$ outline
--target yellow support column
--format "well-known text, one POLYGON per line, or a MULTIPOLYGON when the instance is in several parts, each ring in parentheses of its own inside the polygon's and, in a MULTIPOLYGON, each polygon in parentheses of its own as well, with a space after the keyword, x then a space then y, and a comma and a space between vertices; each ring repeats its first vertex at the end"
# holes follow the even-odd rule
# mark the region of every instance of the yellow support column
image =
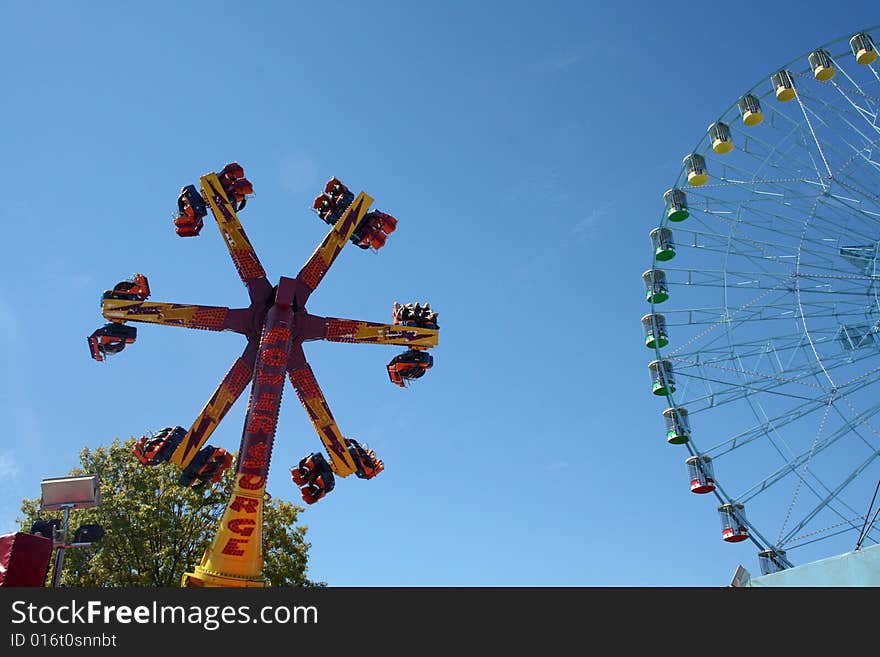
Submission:
POLYGON ((238 474, 230 500, 224 512, 219 529, 211 545, 206 551, 199 565, 190 573, 184 573, 180 584, 185 587, 263 587, 268 585, 263 578, 262 537, 263 511, 266 478, 243 474, 238 474))
POLYGON ((282 277, 277 288, 274 305, 268 311, 262 330, 255 374, 238 457, 233 490, 213 541, 193 573, 184 573, 181 583, 184 587, 224 586, 229 587, 261 587, 267 585, 263 575, 262 538, 263 510, 265 489, 284 384, 284 377, 292 344, 294 280, 282 277))

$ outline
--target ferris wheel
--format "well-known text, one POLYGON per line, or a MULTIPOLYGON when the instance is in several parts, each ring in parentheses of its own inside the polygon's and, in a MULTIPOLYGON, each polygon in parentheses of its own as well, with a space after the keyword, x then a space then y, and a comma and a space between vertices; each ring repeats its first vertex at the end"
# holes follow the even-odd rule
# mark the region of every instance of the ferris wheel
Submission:
POLYGON ((880 142, 880 71, 874 37, 880 38, 879 25, 816 48, 771 71, 709 125, 698 144, 684 156, 677 182, 664 195, 660 223, 651 231, 652 265, 643 275, 649 311, 642 319, 645 344, 653 355, 648 367, 652 393, 667 404, 661 409, 667 442, 683 450, 682 477, 705 511, 719 514, 721 540, 755 545, 762 575, 880 542, 880 142))

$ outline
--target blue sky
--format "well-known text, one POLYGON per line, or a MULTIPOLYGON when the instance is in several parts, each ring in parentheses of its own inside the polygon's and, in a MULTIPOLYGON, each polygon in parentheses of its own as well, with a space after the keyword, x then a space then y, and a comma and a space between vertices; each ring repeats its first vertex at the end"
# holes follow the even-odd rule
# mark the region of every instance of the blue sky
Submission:
MULTIPOLYGON (((4 200, 0 207, 6 245, 0 282, 0 393, 6 426, 0 446, 0 531, 13 531, 21 498, 38 496, 40 478, 68 473, 80 450, 177 423, 188 427, 244 345, 240 336, 139 325, 138 342, 104 366, 89 359, 85 337, 100 324, 99 294, 135 271, 148 275, 155 300, 245 307, 248 299, 212 221, 197 239, 178 239, 171 224, 178 189, 234 160, 242 164, 256 191, 240 218, 271 279, 295 275, 327 230, 309 207, 326 180, 335 175, 399 219, 398 229, 378 254, 347 248, 308 305, 315 314, 389 322, 392 301, 428 301, 440 314, 441 334, 433 371, 405 391, 388 383, 385 365, 399 348, 307 343, 306 354, 344 434, 369 444, 385 462, 386 471, 371 482, 348 478, 300 517, 309 528, 311 577, 337 586, 402 585, 714 586, 727 584, 738 564, 757 571, 752 544, 724 544, 715 510, 689 493, 682 452, 664 443, 661 403, 650 395, 640 318, 647 312, 640 275, 652 264, 648 232, 657 225, 662 195, 678 178, 682 158, 702 137, 707 125, 776 67, 823 43, 878 23, 876 5, 854 1, 829 12, 827 3, 770 3, 759 8, 662 6, 651 3, 271 3, 118 3, 4 2, 2 95, 4 200)), ((320 444, 289 386, 276 438, 268 490, 273 496, 299 501, 288 468, 320 444)), ((237 450, 246 403, 244 394, 211 440, 237 450)))

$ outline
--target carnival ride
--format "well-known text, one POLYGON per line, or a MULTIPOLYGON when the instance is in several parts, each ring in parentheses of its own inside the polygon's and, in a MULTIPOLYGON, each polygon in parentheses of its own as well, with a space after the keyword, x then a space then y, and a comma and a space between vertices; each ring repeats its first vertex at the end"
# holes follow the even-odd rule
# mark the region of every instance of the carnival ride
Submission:
POLYGON ((651 312, 642 318, 645 343, 655 356, 648 366, 653 393, 665 399, 666 441, 684 447, 691 492, 716 496, 724 542, 751 541, 758 549, 758 561, 763 575, 792 567, 792 552, 809 561, 880 541, 876 503, 880 477, 880 427, 877 423, 880 352, 880 78, 876 65, 875 26, 820 47, 779 68, 748 91, 712 123, 696 147, 686 155, 677 182, 666 192, 659 225, 650 232, 653 265, 642 275, 651 312))
POLYGON ((385 468, 373 451, 341 433, 303 351, 303 343, 314 340, 403 346, 408 349, 387 364, 390 380, 400 387, 421 376, 434 364, 426 350, 438 344, 438 316, 428 305, 394 303, 391 324, 319 316, 308 313, 306 305, 347 242, 377 252, 397 226, 395 217, 369 208, 374 200, 364 192, 355 195, 337 178, 330 179, 312 208, 331 229, 295 278, 282 277, 272 286, 238 218, 254 188, 235 161, 218 172, 200 177, 200 186, 190 185, 181 188, 174 228, 179 237, 197 237, 210 209, 251 301, 246 309, 146 301, 151 294, 146 276, 137 274, 102 295, 102 315, 110 322, 88 337, 91 356, 100 362, 136 341, 136 329, 125 322, 140 322, 212 331, 233 331, 246 336, 246 346, 188 431, 176 425, 138 439, 134 455, 147 467, 170 461, 182 470, 178 483, 195 488, 219 481, 233 459, 229 451, 205 443, 249 383, 253 381, 236 467, 233 491, 212 544, 193 573, 184 573, 183 586, 262 586, 262 513, 266 482, 286 374, 328 454, 312 452, 291 469, 291 477, 307 504, 314 504, 335 488, 335 477, 373 478, 385 468))

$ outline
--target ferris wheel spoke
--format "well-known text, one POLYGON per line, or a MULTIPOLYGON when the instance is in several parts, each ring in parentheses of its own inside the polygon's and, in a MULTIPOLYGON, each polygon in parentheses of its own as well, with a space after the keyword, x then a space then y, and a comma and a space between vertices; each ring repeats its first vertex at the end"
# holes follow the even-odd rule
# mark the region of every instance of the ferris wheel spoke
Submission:
MULTIPOLYGON (((792 531, 796 533, 820 511, 827 506, 841 519, 852 517, 857 511, 846 503, 838 500, 839 505, 845 507, 850 513, 843 513, 830 505, 830 499, 836 499, 844 488, 859 474, 858 470, 848 477, 834 492, 808 467, 812 459, 821 451, 831 446, 836 440, 849 432, 848 428, 833 439, 820 442, 819 437, 835 395, 831 394, 825 408, 826 414, 823 418, 816 439, 809 449, 791 460, 773 476, 755 486, 748 493, 734 498, 741 503, 745 503, 760 492, 765 492, 772 484, 782 480, 785 476, 794 473, 797 477, 797 485, 790 505, 775 545, 781 546, 786 544, 788 540, 782 538, 783 532, 797 499, 799 487, 804 486, 819 499, 824 495, 815 488, 820 487, 829 495, 792 531), (803 466, 803 472, 799 473, 797 469, 803 466)), ((773 427, 773 433, 778 433, 779 427, 773 427)), ((869 461, 876 457, 876 449, 875 454, 869 461)))
MULTIPOLYGON (((736 254, 748 258, 757 264, 766 265, 767 260, 785 265, 789 272, 793 271, 792 263, 788 263, 777 253, 772 250, 780 251, 791 250, 791 257, 795 257, 795 252, 792 244, 779 241, 761 240, 756 238, 752 235, 745 235, 739 234, 737 241, 737 249, 736 254), (747 253, 742 250, 742 246, 747 246, 753 251, 747 253)), ((698 230, 691 228, 684 228, 675 230, 676 244, 685 249, 692 249, 722 253, 726 253, 731 250, 731 236, 705 230, 698 230), (682 235, 691 237, 686 241, 679 239, 682 235)), ((766 226, 755 227, 762 232, 775 233, 775 237, 779 238, 779 231, 771 231, 766 226)))
MULTIPOLYGON (((785 200, 786 205, 790 207, 791 216, 763 209, 772 199, 745 201, 730 204, 730 210, 697 208, 698 212, 711 214, 713 222, 702 221, 697 217, 695 223, 706 228, 699 233, 708 236, 715 235, 718 242, 727 244, 728 248, 738 248, 741 240, 745 243, 757 243, 764 251, 778 247, 789 250, 795 245, 779 240, 786 237, 792 240, 800 240, 803 229, 803 211, 808 210, 820 196, 813 194, 785 200), (717 233, 719 219, 732 230, 736 227, 737 235, 717 233), (798 212, 795 206, 795 201, 804 201, 804 210, 798 212)), ((824 233, 830 237, 836 238, 846 226, 837 222, 833 216, 823 214, 817 215, 824 233)), ((684 234, 692 234, 694 229, 678 228, 684 234)), ((818 245, 822 244, 820 238, 811 238, 818 245)), ((871 225, 865 227, 866 236, 870 231, 871 225)), ((866 225, 871 216, 866 214, 866 225)), ((823 205, 823 209, 833 210, 823 205)), ((723 207, 720 201, 717 205, 723 207)))
POLYGON ((743 288, 763 290, 778 290, 785 284, 791 284, 793 279, 792 272, 747 271, 729 270, 719 270, 667 267, 663 269, 669 274, 681 274, 686 283, 678 283, 677 279, 669 281, 670 285, 681 284, 689 286, 699 286, 743 288), (762 284, 760 279, 769 279, 767 283, 762 284), (773 285, 769 284, 774 281, 778 281, 773 285))
MULTIPOLYGON (((861 139, 865 146, 875 146, 880 128, 876 123, 877 115, 867 115, 861 112, 853 112, 832 104, 817 96, 809 96, 810 102, 815 104, 831 118, 835 118, 861 139), (871 135, 866 134, 853 122, 851 118, 862 124, 863 120, 867 127, 871 129, 871 135)), ((856 155, 863 152, 864 147, 858 147, 841 136, 841 140, 849 145, 856 155)), ((823 124, 830 130, 832 129, 828 124, 828 119, 822 117, 823 124)), ((816 116, 821 117, 817 111, 816 116)))
MULTIPOLYGON (((828 198, 821 201, 814 220, 813 228, 828 236, 828 243, 825 247, 833 249, 837 247, 839 255, 840 241, 844 235, 849 241, 856 240, 864 244, 874 244, 878 220, 863 208, 855 207, 859 200, 844 197, 835 191, 830 192, 828 198), (847 221, 842 224, 833 214, 843 209, 849 213, 847 221)), ((836 181, 835 187, 843 186, 840 181, 836 181)))
MULTIPOLYGON (((833 489, 829 490, 824 497, 816 492, 811 486, 810 489, 821 501, 810 511, 783 537, 777 542, 780 546, 784 545, 803 530, 824 508, 829 508, 843 520, 859 512, 854 509, 850 508, 848 504, 841 502, 841 493, 865 470, 880 456, 880 449, 872 454, 847 476, 833 489), (843 514, 830 505, 835 500, 849 510, 852 514, 843 514)), ((853 523, 852 528, 857 531, 861 530, 861 523, 853 523)))
MULTIPOLYGON (((795 183, 808 183, 812 184, 822 180, 824 176, 812 159, 801 157, 800 153, 787 151, 783 154, 778 148, 752 138, 747 140, 751 147, 740 151, 756 164, 757 169, 766 170, 777 168, 776 160, 785 157, 786 167, 800 173, 800 177, 787 177, 773 176, 766 182, 788 188, 795 183), (756 148, 753 146, 766 146, 766 148, 756 148), (810 171, 810 175, 805 174, 810 171)), ((741 179, 745 181, 765 182, 755 178, 755 172, 723 160, 719 157, 710 161, 724 172, 733 172, 727 175, 722 173, 721 179, 741 179)), ((785 139, 790 139, 798 130, 792 127, 785 139)))
MULTIPOLYGON (((694 309, 673 310, 664 314, 674 318, 668 325, 687 325, 710 324, 707 328, 683 343, 673 353, 680 351, 689 345, 703 338, 710 332, 723 325, 728 324, 737 316, 742 319, 741 313, 748 309, 752 308, 747 316, 753 320, 765 318, 764 315, 768 309, 773 310, 783 309, 783 314, 789 314, 791 310, 790 302, 777 307, 775 304, 778 299, 787 295, 787 290, 776 297, 758 307, 757 304, 769 297, 771 293, 779 291, 778 287, 768 289, 732 310, 726 306, 719 306, 694 309), (675 321, 678 316, 686 317, 687 321, 683 322, 675 321)), ((778 319, 780 315, 767 318, 778 319)))
MULTIPOLYGON (((847 354, 826 355, 821 363, 815 360, 806 343, 786 346, 790 353, 789 363, 783 365, 781 358, 785 351, 767 348, 749 355, 757 357, 751 367, 743 363, 749 358, 740 354, 738 345, 731 345, 729 353, 725 353, 721 347, 708 353, 702 351, 683 355, 668 354, 664 357, 674 365, 676 376, 683 379, 692 378, 724 386, 725 390, 715 391, 705 397, 687 399, 682 403, 691 404, 711 398, 711 405, 715 406, 747 397, 759 392, 778 394, 806 399, 805 394, 797 395, 779 390, 784 386, 795 384, 819 391, 825 391, 842 388, 831 388, 821 380, 809 381, 823 373, 835 373, 839 370, 849 371, 861 361, 869 359, 876 362, 878 354, 874 351, 858 357, 847 354), (762 380, 774 382, 763 386, 756 385, 762 380), (762 362, 766 362, 768 371, 761 371, 762 362), (719 376, 725 373, 732 375, 725 379, 719 376)), ((865 375, 860 375, 849 384, 858 389, 877 380, 880 368, 874 368, 865 375)), ((831 341, 825 338, 821 344, 831 341)))
MULTIPOLYGON (((731 321, 726 306, 707 306, 702 308, 656 309, 664 315, 668 327, 707 326, 706 332, 725 325, 731 321)), ((802 304, 804 309, 812 319, 826 319, 838 317, 847 318, 857 318, 865 315, 865 305, 856 303, 847 304, 840 300, 825 302, 814 302, 806 301, 802 304)), ((748 314, 743 316, 748 323, 757 322, 774 322, 799 318, 800 313, 791 300, 785 298, 771 301, 751 310, 748 314)), ((693 344, 694 340, 704 337, 704 332, 685 341, 673 349, 673 353, 677 353, 687 345, 693 344)), ((741 308, 733 312, 743 312, 741 308)), ((772 288, 764 292, 773 292, 772 288)), ((787 291, 784 296, 789 296, 787 291)))
MULTIPOLYGON (((840 254, 839 258, 825 266, 820 266, 810 263, 812 270, 774 272, 769 270, 757 271, 751 270, 720 270, 665 267, 668 285, 677 289, 698 287, 725 288, 729 291, 754 290, 793 292, 796 285, 800 285, 800 292, 810 295, 812 303, 822 303, 821 295, 829 296, 829 302, 838 302, 846 304, 855 304, 859 302, 846 297, 870 298, 866 295, 865 288, 880 281, 880 275, 852 274, 840 274, 840 254)), ((858 257, 858 252, 853 251, 848 254, 853 258, 858 257)), ((811 256, 818 257, 815 253, 809 252, 811 256)))
POLYGON ((828 178, 833 178, 833 172, 825 150, 831 146, 828 142, 824 145, 819 139, 816 128, 813 124, 814 119, 826 126, 825 121, 811 110, 807 106, 802 95, 799 93, 795 96, 803 114, 805 124, 820 156, 821 156, 825 171, 827 174, 828 178))
MULTIPOLYGON (((784 480, 790 475, 806 465, 812 456, 809 452, 804 452, 793 457, 781 467, 736 497, 737 500, 745 504, 760 494, 764 493, 776 484, 784 480)), ((850 430, 848 427, 842 427, 829 439, 817 444, 813 455, 817 455, 826 450, 833 448, 841 439, 846 437, 850 430)), ((775 430, 781 429, 783 425, 775 425, 771 428, 775 430)), ((821 405, 813 410, 821 410, 821 405)))
MULTIPOLYGON (((808 344, 803 335, 777 336, 765 338, 751 342, 732 344, 726 341, 726 334, 719 334, 706 343, 699 346, 699 350, 686 355, 701 363, 723 363, 735 359, 740 363, 746 362, 751 364, 739 366, 745 371, 752 370, 780 376, 788 372, 802 369, 805 363, 812 363, 813 356, 812 351, 808 351, 808 344)), ((858 360, 848 355, 841 354, 826 358, 826 367, 835 367, 835 361, 841 360, 845 365, 851 365, 858 360)), ((828 329, 821 337, 821 345, 835 341, 841 342, 840 331, 836 329, 828 329)), ((668 354, 667 359, 675 358, 675 354, 668 354)), ((860 375, 859 380, 868 377, 860 375)))
MULTIPOLYGON (((847 352, 838 328, 829 327, 820 332, 818 344, 823 347, 827 344, 838 344, 840 351, 836 353, 823 353, 821 364, 816 361, 814 352, 802 335, 800 342, 795 342, 795 336, 769 339, 744 346, 738 343, 729 344, 725 351, 723 343, 716 347, 683 354, 669 353, 665 357, 673 363, 681 363, 686 366, 711 367, 743 376, 750 375, 760 378, 772 378, 791 383, 803 383, 799 378, 791 375, 811 368, 810 375, 819 372, 816 365, 821 365, 825 371, 850 370, 862 361, 877 362, 880 357, 876 345, 847 352), (773 371, 761 372, 758 367, 763 359, 773 371), (750 368, 745 366, 742 362, 755 358, 755 365, 750 368), (787 337, 790 341, 777 346, 773 340, 785 340, 787 337), (788 351, 789 361, 783 365, 782 358, 788 351)), ((876 367, 853 378, 844 384, 836 386, 837 390, 867 381, 874 381, 880 371, 880 367, 876 367)), ((810 383, 813 388, 825 390, 828 386, 810 383)), ((688 370, 675 370, 685 376, 688 370)))
POLYGON ((786 178, 779 177, 757 178, 749 178, 745 176, 738 178, 731 174, 722 175, 718 177, 719 182, 710 183, 703 187, 708 190, 714 190, 726 188, 746 188, 750 190, 765 188, 771 191, 777 190, 783 193, 795 190, 786 186, 790 184, 815 184, 821 188, 821 178, 802 175, 786 178))
POLYGON ((835 187, 844 188, 845 194, 838 190, 833 194, 829 195, 829 199, 846 207, 853 213, 855 219, 862 219, 867 229, 875 228, 880 219, 880 198, 868 190, 864 185, 857 183, 845 176, 838 176, 835 180, 835 187))
MULTIPOLYGON (((833 446, 852 432, 859 433, 858 424, 864 424, 869 426, 868 419, 880 411, 880 405, 876 405, 861 415, 856 426, 849 425, 848 420, 835 405, 835 410, 842 416, 843 425, 822 441, 818 441, 808 450, 791 458, 781 467, 735 498, 739 502, 746 503, 759 494, 765 492, 773 485, 784 479, 799 468, 807 466, 812 458, 833 446)), ((774 418, 748 430, 717 446, 705 451, 706 454, 714 454, 713 458, 717 461, 727 453, 738 447, 742 447, 757 439, 765 436, 769 438, 770 432, 777 433, 787 424, 792 423, 822 408, 828 409, 836 393, 830 393, 827 405, 824 399, 801 405, 783 416, 774 418)), ((847 477, 834 492, 816 477, 812 477, 825 491, 836 497, 880 452, 873 444, 863 438, 864 442, 873 450, 873 455, 863 466, 847 477)), ((788 541, 780 538, 776 545, 782 545, 788 541)), ((820 497, 822 496, 808 484, 813 493, 820 497)), ((856 510, 849 508, 851 517, 856 510)), ((796 527, 792 533, 797 533, 800 529, 796 527)), ((837 514, 842 518, 847 514, 837 514)), ((824 505, 820 504, 817 511, 824 505)))
MULTIPOLYGON (((778 431, 823 409, 827 403, 826 397, 820 397, 807 400, 780 413, 771 418, 765 417, 756 424, 706 449, 703 453, 711 456, 714 460, 719 461, 728 454, 736 449, 740 449, 766 436, 773 431, 778 431)), ((742 501, 748 501, 750 492, 754 489, 748 489, 736 498, 742 501)), ((760 482, 756 487, 765 488, 760 482)))
POLYGON ((770 210, 766 212, 772 216, 781 216, 781 209, 773 206, 785 201, 784 209, 791 211, 789 205, 801 201, 814 199, 823 194, 825 187, 813 178, 795 178, 757 181, 761 184, 753 187, 754 174, 745 171, 742 177, 750 179, 740 183, 714 186, 708 184, 689 194, 689 208, 717 218, 734 215, 737 221, 747 220, 742 211, 747 206, 750 212, 760 212, 762 207, 769 206, 770 210))
MULTIPOLYGON (((820 188, 824 187, 822 171, 818 170, 814 161, 808 158, 803 160, 795 153, 781 151, 777 146, 764 152, 753 150, 744 154, 756 165, 749 169, 732 160, 710 157, 714 172, 709 182, 696 190, 697 194, 713 191, 728 191, 737 187, 776 189, 781 192, 799 193, 798 184, 815 184, 820 188)), ((798 133, 799 126, 794 125, 789 132, 789 138, 798 133)))
MULTIPOLYGON (((815 374, 814 372, 805 373, 798 377, 786 377, 766 375, 756 376, 754 382, 739 382, 729 379, 719 378, 718 372, 746 374, 733 368, 716 365, 707 365, 706 369, 712 370, 711 374, 702 374, 701 369, 680 371, 676 371, 676 375, 680 378, 691 378, 710 384, 718 384, 718 390, 703 398, 694 398, 687 401, 689 405, 706 400, 710 401, 713 408, 718 406, 759 394, 771 395, 805 401, 811 400, 815 395, 811 396, 808 392, 810 388, 821 388, 817 385, 805 380, 815 374), (803 386, 801 394, 790 392, 785 392, 795 384, 803 386), (758 385, 761 381, 765 385, 758 385)), ((690 365, 702 365, 704 364, 691 361, 690 365)))
MULTIPOLYGON (((797 144, 801 146, 809 159, 809 168, 817 174, 815 179, 823 188, 827 187, 824 180, 832 174, 822 147, 799 96, 795 95, 800 104, 804 121, 774 109, 771 119, 772 123, 778 116, 790 125, 790 133, 780 140, 779 144, 789 144, 793 149, 797 144), (814 143, 824 166, 820 168, 808 146, 809 143, 814 143), (799 137, 799 142, 792 139, 795 134, 799 137)), ((773 153, 776 157, 787 159, 792 157, 790 152, 782 153, 781 149, 776 148, 773 153)), ((772 160, 768 155, 767 164, 772 160)))
MULTIPOLYGON (((857 217, 864 218, 866 224, 871 225, 876 225, 880 219, 880 213, 868 209, 864 207, 855 207, 863 202, 858 199, 849 197, 838 194, 831 195, 832 199, 853 212, 857 217)), ((860 195, 865 199, 873 203, 873 207, 877 207, 880 202, 880 197, 877 196, 861 188, 855 186, 847 180, 839 179, 835 181, 839 186, 843 187, 853 194, 860 195)))
MULTIPOLYGON (((816 530, 800 536, 791 538, 792 543, 786 546, 788 550, 792 550, 805 547, 814 543, 836 537, 845 534, 853 533, 852 524, 863 522, 864 516, 848 519, 824 529, 816 530), (843 529, 837 529, 839 526, 847 526, 843 529), (835 529, 838 531, 830 532, 835 529)), ((872 537, 872 542, 876 543, 877 539, 872 537)))
MULTIPOLYGON (((845 179, 844 172, 850 167, 854 160, 858 159, 862 161, 873 169, 880 169, 880 162, 871 159, 870 155, 866 154, 865 150, 876 146, 877 137, 873 140, 865 138, 865 143, 862 147, 853 143, 842 135, 837 134, 837 141, 849 150, 841 150, 837 144, 829 140, 826 144, 826 148, 836 156, 835 161, 840 160, 840 164, 833 170, 826 157, 825 162, 829 172, 829 178, 839 181, 845 179)), ((823 125, 828 126, 820 117, 816 117, 817 121, 821 121, 823 125)))
MULTIPOLYGON (((692 337, 671 352, 676 354, 687 346, 704 337, 710 332, 729 323, 734 315, 741 313, 747 308, 749 304, 744 304, 731 312, 726 306, 714 306, 699 308, 689 308, 664 310, 663 314, 667 319, 667 326, 694 326, 709 325, 702 332, 692 337)), ((760 321, 777 321, 790 318, 794 311, 790 302, 778 303, 774 300, 750 311, 747 317, 749 322, 760 321)), ((764 296, 775 290, 764 290, 764 296)), ((761 301, 763 297, 758 297, 755 302, 761 301)))
POLYGON ((808 472, 814 477, 820 485, 824 485, 815 474, 815 470, 809 468, 816 453, 816 447, 822 436, 826 426, 829 413, 832 407, 837 394, 837 390, 833 390, 829 398, 827 405, 826 405, 815 436, 809 448, 805 453, 804 463, 802 472, 797 469, 793 471, 797 478, 795 488, 790 502, 782 523, 777 541, 777 544, 781 544, 782 537, 795 505, 797 504, 798 498, 802 485, 805 485, 809 490, 814 491, 805 478, 808 472))
POLYGON ((847 92, 843 85, 832 79, 830 81, 832 85, 852 108, 859 114, 867 119, 872 119, 876 120, 877 114, 877 107, 875 103, 871 101, 870 96, 863 91, 860 86, 851 76, 844 67, 840 65, 839 69, 844 76, 850 83, 855 91, 857 96, 869 106, 873 106, 874 110, 872 111, 866 107, 862 107, 853 100, 847 92))

